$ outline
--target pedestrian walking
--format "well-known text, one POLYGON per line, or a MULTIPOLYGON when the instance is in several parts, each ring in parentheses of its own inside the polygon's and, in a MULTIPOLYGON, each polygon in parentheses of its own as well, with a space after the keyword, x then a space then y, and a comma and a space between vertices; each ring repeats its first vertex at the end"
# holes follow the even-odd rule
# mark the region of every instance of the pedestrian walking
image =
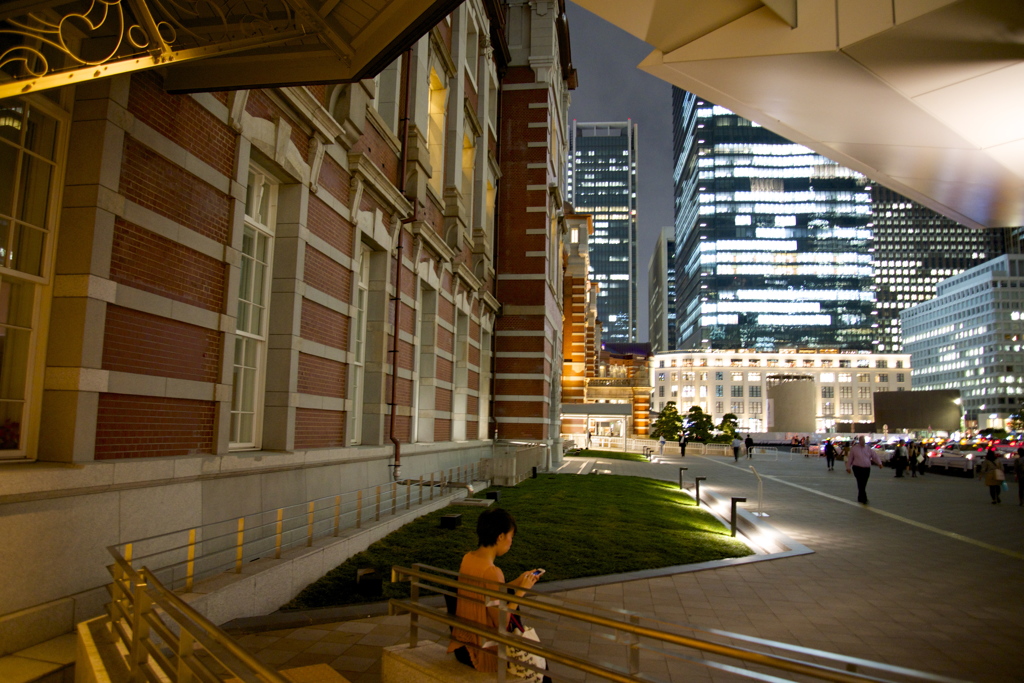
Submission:
POLYGON ((661 434, 659 441, 659 456, 664 456, 664 449, 666 442, 665 436, 661 434))
POLYGON ((1024 447, 1019 447, 1017 451, 1017 458, 1014 462, 1014 472, 1018 486, 1019 506, 1024 506, 1024 447))
POLYGON ((824 451, 827 467, 827 471, 833 471, 836 457, 836 450, 834 445, 831 440, 826 440, 824 443, 824 451))
POLYGON ((740 449, 744 446, 744 442, 736 435, 732 442, 732 446, 734 454, 734 461, 737 462, 739 457, 740 449))
POLYGON ((747 459, 752 459, 753 450, 754 446, 754 441, 751 435, 749 433, 744 441, 746 448, 746 453, 747 459))
POLYGON ((992 505, 1001 503, 1001 495, 1002 485, 1005 479, 1005 475, 1001 467, 996 461, 997 454, 995 448, 989 448, 985 456, 984 460, 978 468, 978 475, 986 486, 988 487, 992 505))
POLYGON ((870 468, 873 463, 880 469, 882 468, 881 460, 865 443, 864 436, 858 436, 855 444, 850 448, 848 457, 846 459, 846 470, 848 474, 852 472, 856 478, 858 489, 858 503, 868 504, 868 499, 866 493, 866 488, 870 474, 870 468))
POLYGON ((679 440, 679 444, 681 457, 685 457, 686 453, 687 439, 686 440, 685 430, 680 432, 679 440))
POLYGON ((901 478, 904 476, 904 472, 909 462, 909 457, 907 449, 903 440, 900 440, 895 450, 893 457, 893 467, 896 471, 895 476, 897 478, 901 478))
POLYGON ((591 431, 588 429, 586 432, 586 449, 590 449, 591 448, 592 436, 591 431))
POLYGON ((917 476, 918 466, 917 457, 919 449, 918 444, 911 440, 907 444, 907 448, 909 456, 909 470, 911 474, 911 478, 916 478, 917 476))

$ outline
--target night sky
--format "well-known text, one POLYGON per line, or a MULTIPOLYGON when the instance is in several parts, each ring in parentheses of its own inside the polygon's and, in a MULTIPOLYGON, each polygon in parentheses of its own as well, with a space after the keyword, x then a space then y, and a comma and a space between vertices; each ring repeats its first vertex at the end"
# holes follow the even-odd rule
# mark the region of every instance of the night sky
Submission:
POLYGON ((582 122, 624 121, 629 118, 638 125, 638 225, 639 241, 637 271, 638 341, 648 341, 647 270, 660 227, 674 225, 672 176, 671 85, 635 68, 652 51, 652 47, 575 4, 568 1, 567 8, 573 64, 578 72, 579 87, 571 93, 570 118, 582 122))

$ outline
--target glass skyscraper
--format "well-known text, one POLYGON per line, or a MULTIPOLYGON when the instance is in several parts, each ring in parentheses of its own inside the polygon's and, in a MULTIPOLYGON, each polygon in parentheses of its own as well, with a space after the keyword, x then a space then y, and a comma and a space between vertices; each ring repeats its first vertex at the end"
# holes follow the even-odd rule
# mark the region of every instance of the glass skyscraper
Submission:
POLYGON ((752 349, 769 352, 782 348, 872 350, 874 337, 873 236, 870 182, 862 175, 690 93, 673 88, 675 214, 677 291, 677 341, 679 349, 752 349))
POLYGON ((966 227, 876 183, 872 188, 874 234, 875 238, 875 273, 879 351, 899 352, 903 347, 900 313, 907 308, 932 299, 936 294, 937 283, 1012 250, 1012 231, 1001 228, 975 229, 966 227))
POLYGON ((637 211, 637 126, 628 120, 624 122, 596 123, 572 123, 567 174, 568 199, 578 213, 593 215, 594 234, 590 239, 590 278, 598 287, 598 315, 602 323, 602 340, 612 342, 635 342, 637 333, 636 315, 637 211))
POLYGON ((676 296, 675 251, 675 234, 673 226, 663 227, 655 246, 648 268, 649 340, 654 353, 662 353, 676 349, 675 331, 676 327, 676 316, 675 312, 676 296))

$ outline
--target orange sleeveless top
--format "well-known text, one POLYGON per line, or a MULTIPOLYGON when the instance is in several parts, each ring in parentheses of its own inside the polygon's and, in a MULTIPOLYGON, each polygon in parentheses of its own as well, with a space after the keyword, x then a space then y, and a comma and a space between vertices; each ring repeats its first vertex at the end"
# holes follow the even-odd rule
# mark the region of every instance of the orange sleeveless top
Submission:
MULTIPOLYGON (((460 588, 456 613, 458 617, 485 625, 492 628, 496 627, 500 614, 495 600, 460 588), (485 605, 485 598, 491 606, 485 605)), ((464 582, 495 590, 506 581, 501 569, 478 558, 471 553, 467 553, 463 558, 459 571, 463 576, 459 579, 464 582), (478 581, 469 577, 479 577, 478 581)), ((455 627, 452 633, 452 640, 448 649, 449 653, 464 645, 471 645, 467 648, 475 669, 486 672, 497 672, 497 659, 496 648, 480 649, 483 640, 478 636, 455 627)))

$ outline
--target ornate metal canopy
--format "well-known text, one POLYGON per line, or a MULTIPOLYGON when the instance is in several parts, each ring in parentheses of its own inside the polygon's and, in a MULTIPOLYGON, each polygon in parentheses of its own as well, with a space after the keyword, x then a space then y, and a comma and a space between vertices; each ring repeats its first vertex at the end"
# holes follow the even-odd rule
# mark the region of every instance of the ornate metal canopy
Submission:
POLYGON ((167 88, 178 91, 213 90, 324 82, 350 82, 374 75, 460 4, 461 0, 72 0, 13 0, 0 5, 0 98, 13 96, 154 67, 165 68, 167 88))

